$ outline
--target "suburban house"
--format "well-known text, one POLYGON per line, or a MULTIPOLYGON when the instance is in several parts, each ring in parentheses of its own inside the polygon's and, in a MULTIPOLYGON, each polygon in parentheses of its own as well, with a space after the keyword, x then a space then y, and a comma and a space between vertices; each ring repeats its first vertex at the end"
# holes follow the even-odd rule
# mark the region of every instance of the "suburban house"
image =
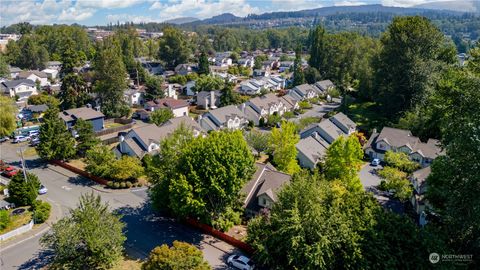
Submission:
POLYGON ((142 105, 144 102, 144 96, 145 92, 143 88, 141 89, 134 88, 132 89, 128 89, 124 91, 124 98, 127 103, 130 106, 138 105, 142 105))
POLYGON ((32 114, 42 114, 48 110, 48 105, 44 104, 39 104, 41 105, 29 105, 24 109, 27 111, 31 113, 32 114))
POLYGON ((35 70, 32 70, 28 71, 24 71, 20 72, 17 76, 18 79, 28 79, 33 81, 36 82, 38 81, 42 87, 45 86, 49 85, 48 78, 47 74, 43 72, 35 70))
POLYGON ((256 170, 251 179, 244 186, 241 191, 241 193, 246 195, 243 204, 247 216, 253 216, 259 213, 262 208, 271 209, 272 205, 278 200, 277 194, 284 186, 290 184, 291 176, 282 172, 277 171, 275 167, 269 163, 265 164, 261 163, 255 163, 256 170))
POLYGON ((140 58, 136 58, 135 60, 140 62, 143 68, 147 70, 150 75, 158 75, 162 74, 163 70, 161 63, 155 61, 151 61, 144 57, 138 57, 140 58))
POLYGON ((426 180, 431 171, 430 165, 426 167, 418 170, 412 173, 410 180, 413 186, 413 193, 411 199, 411 201, 414 211, 419 215, 426 210, 431 208, 428 202, 425 198, 425 194, 427 190, 427 184, 426 180))
POLYGON ((297 153, 298 151, 297 157, 300 166, 304 168, 314 169, 318 163, 322 161, 326 154, 326 152, 330 144, 326 141, 316 132, 309 136, 301 139, 296 145, 297 153))
POLYGON ((56 79, 58 74, 58 70, 56 69, 47 69, 49 68, 42 70, 41 72, 45 73, 46 74, 48 79, 52 80, 56 79))
POLYGON ((305 84, 301 84, 303 85, 298 85, 291 89, 288 94, 292 96, 294 98, 298 100, 302 100, 309 99, 317 97, 321 94, 323 94, 317 88, 312 86, 313 85, 305 84))
POLYGON ((223 107, 213 110, 211 110, 198 117, 198 121, 200 125, 203 129, 207 131, 225 129, 241 129, 248 124, 248 120, 244 113, 235 105, 231 105, 223 107))
POLYGON ((322 161, 328 148, 335 140, 341 136, 348 136, 352 134, 356 131, 356 124, 343 113, 340 112, 326 120, 324 120, 319 123, 315 123, 310 125, 300 132, 300 140, 296 146, 298 152, 297 157, 301 166, 307 168, 314 169, 317 163, 322 161))
POLYGON ((46 67, 47 69, 51 69, 60 70, 62 65, 63 64, 59 61, 47 61, 46 63, 46 67))
POLYGON ((117 154, 122 155, 122 154, 136 157, 140 159, 144 157, 145 154, 149 154, 153 155, 157 154, 160 147, 161 140, 165 138, 183 124, 186 128, 191 128, 194 136, 199 136, 202 132, 202 130, 198 124, 193 119, 188 116, 180 116, 182 117, 172 118, 162 125, 158 126, 154 124, 150 124, 134 128, 127 132, 126 134, 119 137, 119 144, 115 150, 117 154))
POLYGON ((165 97, 176 99, 178 99, 178 95, 177 92, 179 92, 183 91, 183 86, 179 84, 175 83, 170 83, 162 85, 162 88, 165 94, 165 97))
POLYGON ((10 78, 13 79, 17 78, 18 74, 23 71, 20 68, 12 66, 9 66, 10 78))
POLYGON ((292 101, 283 97, 279 97, 273 93, 269 93, 265 95, 253 98, 246 102, 245 105, 244 113, 249 120, 253 121, 255 125, 259 124, 260 118, 266 120, 269 115, 275 114, 282 115, 286 112, 295 109, 298 107, 298 103, 291 103, 292 101))
POLYGON ((336 87, 335 86, 330 80, 321 80, 323 81, 319 81, 314 84, 318 89, 324 93, 325 93, 330 90, 336 87))
POLYGON ((196 81, 189 81, 185 84, 184 91, 185 95, 189 96, 193 96, 195 95, 195 91, 193 90, 196 84, 196 81))
POLYGON ((423 167, 429 166, 437 156, 445 154, 439 145, 439 141, 434 139, 430 139, 425 143, 420 141, 418 137, 413 136, 409 130, 398 129, 396 128, 384 127, 380 133, 377 133, 375 129, 364 147, 365 154, 372 158, 377 158, 383 161, 385 153, 388 151, 399 152, 403 152, 407 154, 411 160, 417 162, 423 167))
POLYGON ((152 112, 159 109, 165 108, 169 108, 173 113, 175 117, 186 116, 188 116, 189 108, 188 110, 189 104, 187 101, 183 100, 179 100, 171 98, 164 98, 162 99, 158 99, 151 101, 146 102, 144 106, 145 109, 152 112))
POLYGON ((213 91, 201 91, 197 93, 196 98, 197 102, 197 106, 198 106, 203 109, 215 109, 219 107, 220 105, 220 98, 222 94, 220 90, 217 90, 213 91))
POLYGON ((180 64, 176 66, 174 70, 176 74, 182 75, 186 75, 192 72, 192 69, 190 65, 188 64, 180 64))
POLYGON ((19 101, 27 100, 31 95, 36 95, 38 94, 35 82, 29 79, 17 79, 19 80, 5 81, 1 83, 0 84, 0 88, 1 92, 8 95, 11 97, 19 96, 19 101))
POLYGON ((285 79, 279 76, 272 76, 270 77, 265 77, 254 79, 247 80, 241 83, 239 91, 244 94, 253 95, 260 94, 262 89, 270 91, 282 90, 285 86, 285 79))
POLYGON ((254 66, 255 61, 254 61, 253 57, 249 57, 245 58, 241 58, 237 60, 237 63, 239 66, 253 68, 254 66))
POLYGON ((91 122, 95 132, 104 129, 104 118, 105 118, 104 114, 99 111, 93 109, 88 107, 82 107, 80 108, 76 108, 63 111, 59 112, 59 116, 66 124, 68 129, 72 129, 76 123, 77 120, 80 119, 91 122))
POLYGON ((279 64, 279 72, 284 72, 291 69, 293 67, 294 63, 293 61, 281 61, 279 64))
POLYGON ((270 76, 270 74, 269 70, 263 69, 254 69, 253 72, 253 77, 266 77, 270 76))

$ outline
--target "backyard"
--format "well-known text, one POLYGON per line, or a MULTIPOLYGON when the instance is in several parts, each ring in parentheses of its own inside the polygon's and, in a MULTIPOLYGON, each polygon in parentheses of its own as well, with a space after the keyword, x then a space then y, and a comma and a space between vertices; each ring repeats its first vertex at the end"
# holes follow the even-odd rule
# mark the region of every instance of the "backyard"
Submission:
POLYGON ((19 208, 7 210, 7 212, 9 216, 9 221, 6 226, 6 227, 0 230, 0 234, 3 234, 11 231, 29 223, 32 219, 32 212, 28 211, 28 207, 22 207, 20 208, 19 208))
POLYGON ((379 108, 376 103, 372 102, 357 102, 347 105, 345 112, 349 118, 350 117, 358 126, 358 130, 366 132, 369 134, 373 128, 377 128, 379 130, 387 123, 387 119, 381 116, 380 111, 379 113, 379 108))

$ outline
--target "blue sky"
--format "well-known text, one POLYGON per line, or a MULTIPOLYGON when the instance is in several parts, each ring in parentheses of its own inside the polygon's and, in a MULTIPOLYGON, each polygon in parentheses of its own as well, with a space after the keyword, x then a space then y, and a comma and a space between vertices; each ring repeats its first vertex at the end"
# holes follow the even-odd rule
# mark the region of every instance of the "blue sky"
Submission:
POLYGON ((208 18, 222 13, 229 12, 239 16, 244 16, 254 13, 308 9, 327 6, 344 5, 381 4, 391 6, 399 6, 406 7, 423 3, 439 1, 440 0, 0 0, 0 26, 26 21, 36 24, 44 24, 63 23, 67 24, 76 23, 87 25, 104 25, 110 22, 124 21, 143 22, 161 22, 172 18, 185 17, 208 18))

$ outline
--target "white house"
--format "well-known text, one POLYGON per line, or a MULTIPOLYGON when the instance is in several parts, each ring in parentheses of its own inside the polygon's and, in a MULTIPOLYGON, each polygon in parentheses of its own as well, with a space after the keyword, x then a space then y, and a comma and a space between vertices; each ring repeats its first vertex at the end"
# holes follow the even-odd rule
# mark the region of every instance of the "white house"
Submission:
POLYGON ((298 85, 291 89, 290 88, 289 94, 293 97, 298 100, 302 100, 309 99, 317 97, 322 94, 323 94, 319 89, 308 84, 301 84, 303 85, 298 85))
POLYGON ((266 120, 270 114, 271 115, 275 114, 282 115, 286 112, 295 109, 296 103, 290 104, 291 100, 288 100, 283 97, 278 97, 273 93, 269 93, 263 96, 253 98, 246 102, 245 105, 244 113, 249 120, 253 121, 257 126, 262 118, 266 120))
POLYGON ((213 130, 228 129, 233 130, 237 129, 241 129, 248 124, 248 120, 244 113, 240 109, 234 105, 230 105, 209 111, 198 117, 198 121, 200 125, 204 130, 208 131, 213 130))
POLYGON ((293 68, 294 62, 292 61, 281 61, 279 64, 279 72, 284 72, 288 70, 291 70, 292 66, 293 68))
POLYGON ((9 66, 10 76, 11 79, 16 79, 19 73, 23 71, 20 68, 12 66, 9 66))
POLYGON ((46 68, 49 69, 53 69, 57 70, 57 71, 61 69, 61 67, 62 63, 59 61, 47 61, 46 64, 46 68))
POLYGON ((386 151, 401 152, 406 153, 412 161, 416 161, 423 167, 429 166, 433 161, 437 157, 444 154, 444 152, 440 147, 439 141, 434 139, 430 139, 425 143, 421 142, 419 138, 412 135, 410 131, 396 128, 384 127, 380 133, 377 133, 375 129, 364 147, 365 154, 372 158, 377 158, 383 161, 386 151))
POLYGON ((197 102, 197 106, 198 106, 203 109, 215 109, 220 106, 220 101, 221 91, 217 90, 213 91, 201 91, 197 93, 196 98, 197 102))
POLYGON ((194 86, 195 88, 196 82, 197 81, 188 81, 185 85, 184 90, 185 88, 185 94, 188 96, 193 96, 195 95, 195 91, 193 91, 194 86))
POLYGON ((49 85, 48 78, 47 74, 43 72, 36 70, 31 70, 29 71, 23 71, 18 74, 17 78, 20 79, 28 79, 33 81, 34 82, 39 82, 41 87, 49 85))
POLYGON ((170 109, 173 113, 175 117, 188 116, 189 110, 189 105, 188 101, 169 98, 164 98, 162 99, 158 99, 151 101, 146 102, 144 106, 145 109, 152 112, 159 109, 166 108, 170 109))
POLYGON ((125 91, 124 92, 124 97, 125 101, 130 105, 128 106, 138 105, 142 105, 144 102, 144 91, 140 91, 139 89, 129 89, 125 91))
POLYGON ((1 92, 8 95, 11 97, 19 96, 19 101, 27 100, 30 96, 38 94, 35 82, 29 79, 18 79, 20 80, 5 81, 1 83, 0 84, 0 88, 1 92))
POLYGON ((237 63, 239 66, 253 68, 255 63, 255 61, 253 57, 248 57, 246 58, 241 58, 237 60, 237 63))
POLYGON ((150 124, 131 129, 128 133, 119 137, 120 142, 116 149, 117 153, 137 157, 141 159, 145 154, 149 154, 153 155, 157 154, 160 148, 160 144, 161 140, 169 135, 181 125, 183 125, 191 129, 194 136, 199 136, 203 132, 199 125, 191 118, 187 116, 180 117, 171 119, 161 126, 150 124))
POLYGON ((431 172, 430 166, 426 167, 418 170, 412 173, 411 177, 408 179, 411 181, 413 188, 413 193, 411 198, 411 202, 414 210, 418 215, 427 210, 432 209, 425 197, 425 194, 428 188, 426 180, 431 172))
POLYGON ((180 89, 182 88, 181 85, 170 84, 169 83, 165 89, 164 88, 165 96, 169 98, 178 99, 178 96, 176 88, 178 89, 179 87, 180 89))
POLYGON ((58 72, 58 70, 56 69, 47 69, 49 68, 42 70, 41 72, 45 73, 49 79, 53 80, 57 78, 58 72))

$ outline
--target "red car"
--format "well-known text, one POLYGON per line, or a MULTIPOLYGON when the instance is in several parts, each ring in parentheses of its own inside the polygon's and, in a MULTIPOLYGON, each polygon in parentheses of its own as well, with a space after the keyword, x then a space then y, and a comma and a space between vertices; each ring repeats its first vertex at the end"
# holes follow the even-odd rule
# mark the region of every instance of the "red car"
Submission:
POLYGON ((2 175, 6 176, 6 177, 10 178, 17 174, 18 173, 18 169, 17 171, 14 167, 11 166, 6 167, 2 173, 2 175))

